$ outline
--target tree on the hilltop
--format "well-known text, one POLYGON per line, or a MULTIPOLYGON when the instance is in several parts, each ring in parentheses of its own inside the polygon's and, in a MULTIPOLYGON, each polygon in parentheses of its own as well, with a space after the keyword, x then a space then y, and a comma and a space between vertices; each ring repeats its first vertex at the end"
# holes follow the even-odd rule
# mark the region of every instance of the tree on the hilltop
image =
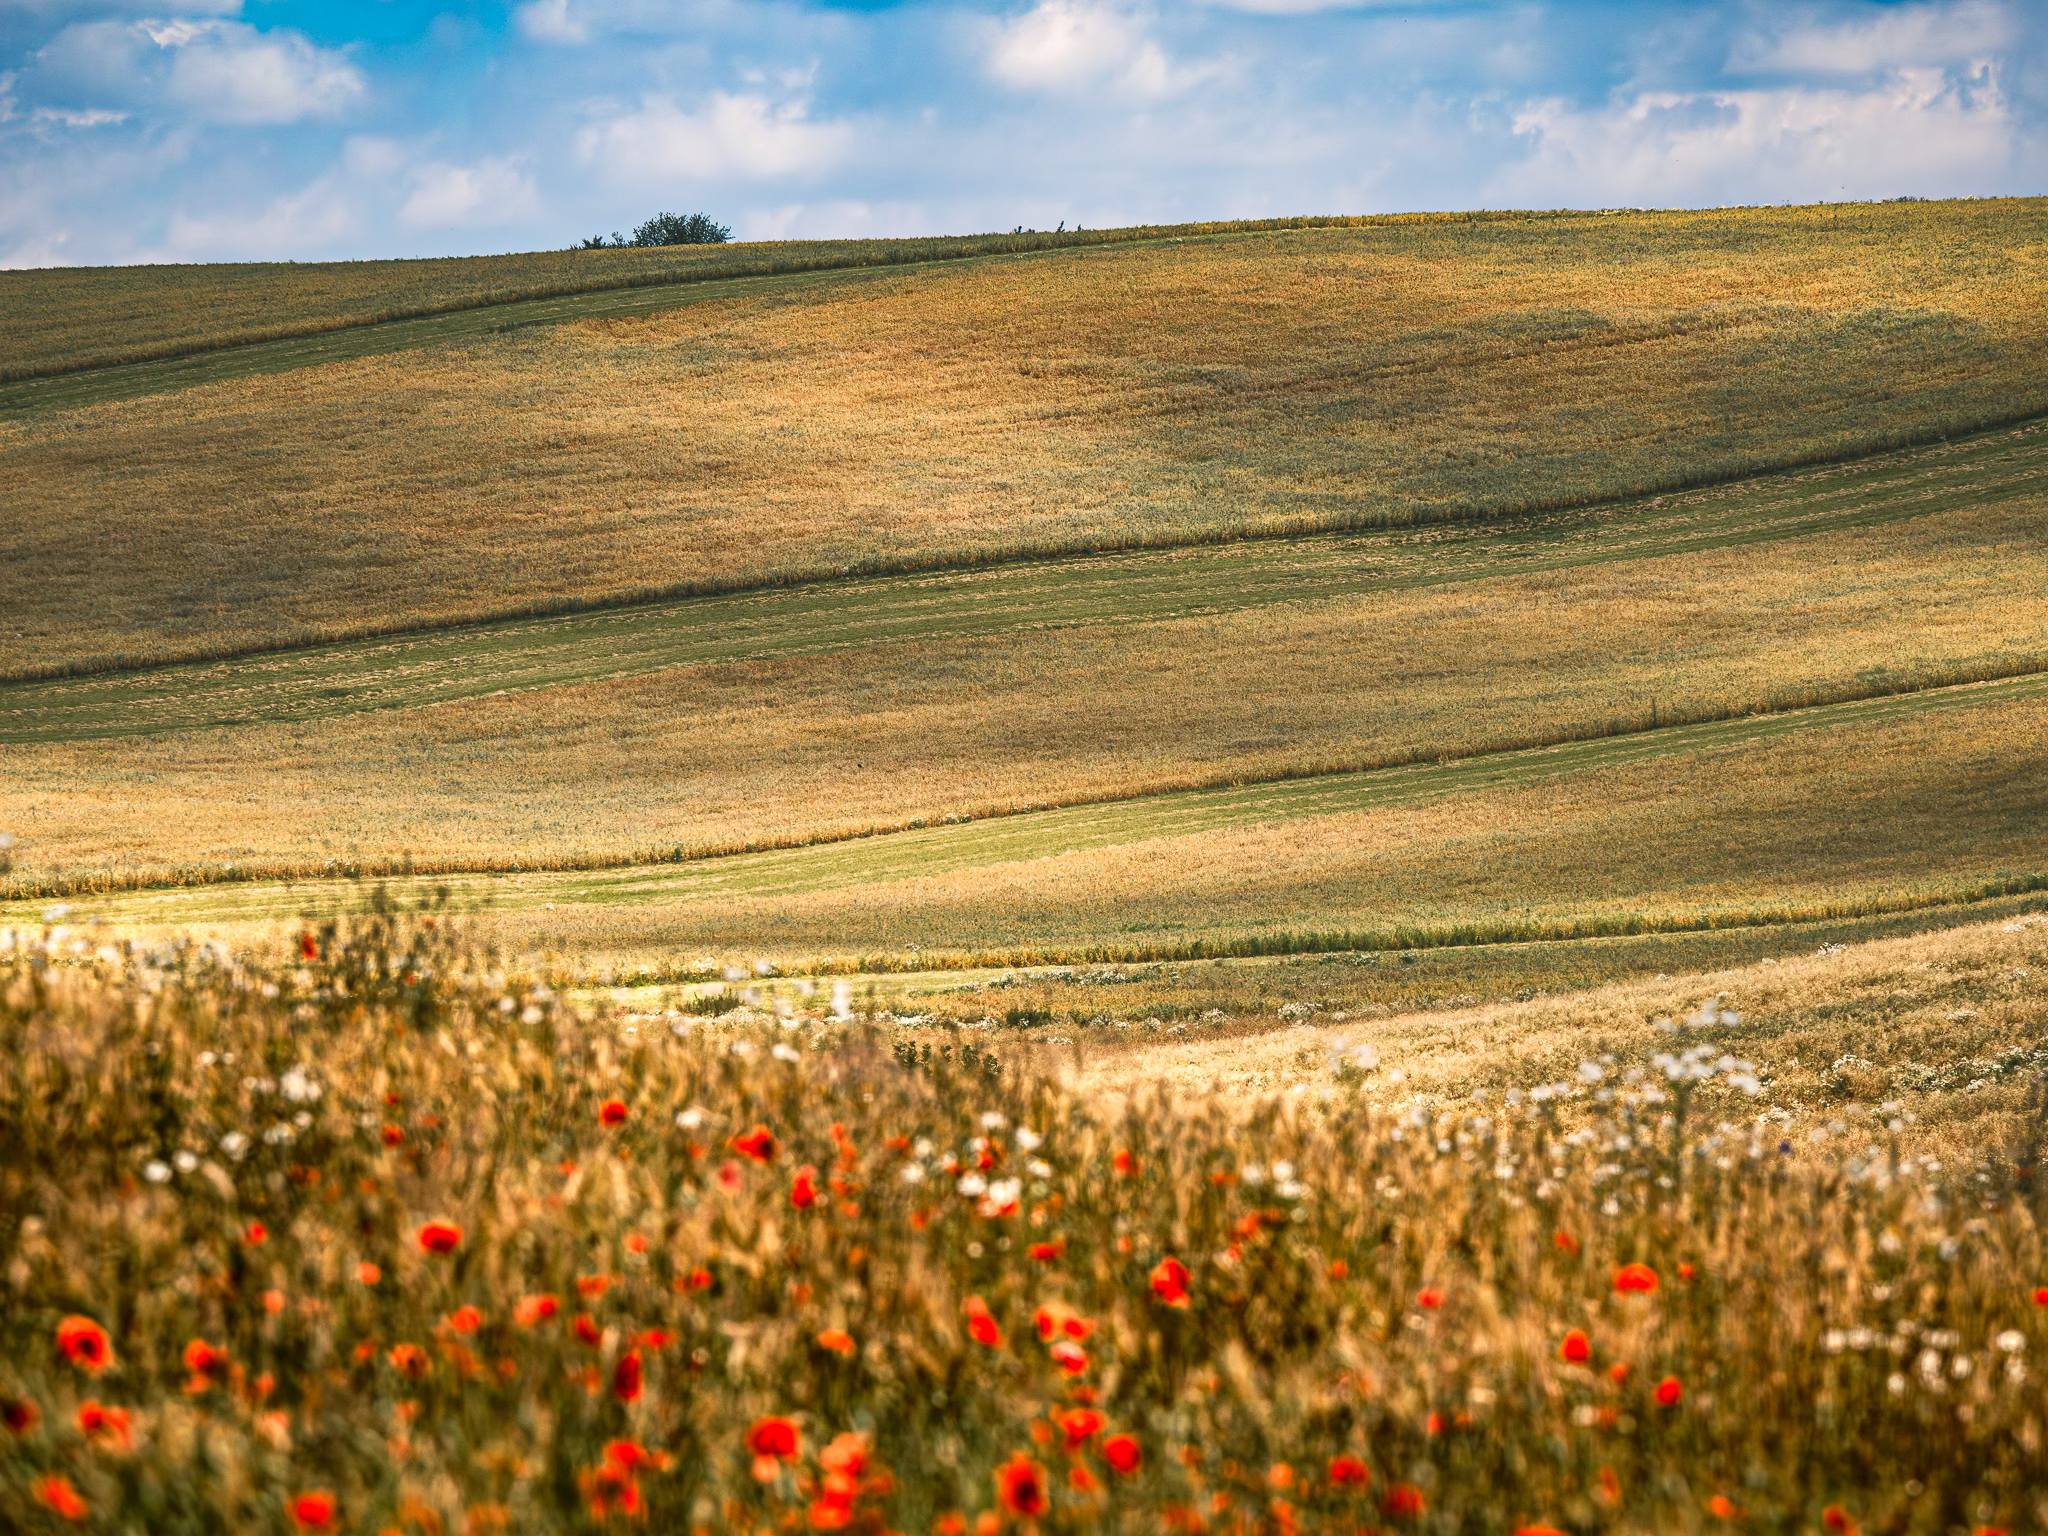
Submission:
POLYGON ((581 242, 581 249, 640 247, 658 247, 725 243, 731 239, 731 228, 700 212, 682 215, 664 211, 637 226, 630 237, 624 237, 615 232, 608 238, 601 235, 588 238, 581 242))

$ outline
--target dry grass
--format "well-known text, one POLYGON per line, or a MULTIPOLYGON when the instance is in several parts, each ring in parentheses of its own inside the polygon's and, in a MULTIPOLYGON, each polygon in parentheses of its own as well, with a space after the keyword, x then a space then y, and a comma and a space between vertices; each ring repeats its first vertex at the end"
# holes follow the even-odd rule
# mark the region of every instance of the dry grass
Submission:
POLYGON ((869 827, 1136 793, 1179 782, 1245 779, 1589 734, 1615 721, 1682 718, 2048 657, 2048 606, 2013 601, 2015 593, 2048 589, 2041 497, 1774 544, 1165 623, 874 647, 852 653, 693 669, 380 715, 49 746, 11 746, 0 786, 0 828, 20 834, 19 875, 126 878, 219 863, 286 869, 409 855, 427 864, 570 860, 831 836, 869 827))
POLYGON ((1731 475, 2048 407, 2038 292, 2044 205, 2024 202, 1552 219, 1296 233, 880 277, 855 287, 706 304, 642 320, 577 325, 0 424, 0 474, 19 489, 0 543, 0 671, 120 655, 169 655, 665 587, 757 581, 872 564, 978 559, 1010 552, 1496 513, 1731 475))
POLYGON ((1490 1020, 1461 1021, 1442 1089, 1484 1083, 1486 1102, 1394 1112, 1390 1067, 1330 1061, 1286 1099, 1140 1090, 1128 1076, 1075 1090, 962 1041, 928 1053, 813 1014, 775 1027, 653 1029, 652 1021, 577 1014, 528 974, 411 928, 307 932, 286 957, 235 960, 189 947, 75 959, 63 941, 0 953, 0 1046, 22 1069, 0 1080, 0 1520, 25 1531, 76 1518, 113 1532, 750 1530, 1216 1532, 1379 1529, 1427 1533, 1879 1531, 1911 1536, 2042 1523, 2040 1352, 2048 1348, 2039 1107, 2006 1063, 2040 1050, 2042 997, 2012 975, 2048 963, 2048 927, 1594 999, 1581 1021, 1552 1010, 1510 1065, 1473 1060, 1490 1020), (1664 1036, 1641 1010, 1690 1006, 1719 985, 1753 1011, 1664 1036), (1860 1064, 1816 1060, 1895 1010, 1906 1025, 1860 1064))
POLYGON ((1571 1075, 1581 1059, 1639 1063, 1671 1044, 1648 1020, 1685 1020, 1716 997, 1740 1022, 1714 1030, 1715 1043, 1759 1066, 1774 1107, 1824 1120, 1849 1106, 1896 1102, 1912 1116, 1928 1151, 1965 1160, 1982 1137, 2008 1132, 2048 1067, 2048 996, 2033 980, 2048 961, 2048 916, 2026 913, 1940 931, 1847 946, 1806 942, 1804 951, 1725 969, 1652 977, 1532 1000, 1333 1019, 1326 1010, 1296 1024, 1265 1016, 1217 1023, 1215 1040, 1112 1030, 1069 1031, 1072 1044, 1042 1048, 1079 1097, 1094 1102, 1125 1100, 1163 1086, 1176 1094, 1214 1092, 1251 1101, 1325 1084, 1346 1053, 1370 1046, 1380 1065, 1364 1077, 1367 1096, 1384 1110, 1443 1106, 1571 1075))

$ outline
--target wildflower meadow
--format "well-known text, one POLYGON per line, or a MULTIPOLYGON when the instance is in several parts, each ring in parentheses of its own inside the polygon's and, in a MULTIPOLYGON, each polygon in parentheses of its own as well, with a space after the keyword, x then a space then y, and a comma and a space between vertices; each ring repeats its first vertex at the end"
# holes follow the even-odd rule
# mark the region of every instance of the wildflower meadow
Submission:
POLYGON ((196 943, 114 948, 52 930, 8 938, 0 969, 0 1528, 23 1531, 476 1533, 582 1531, 1641 1533, 2039 1531, 2048 1521, 2048 1267, 2034 1145, 1986 1146, 1972 1165, 1936 1166, 1886 1134, 1813 1148, 1793 1124, 1755 1112, 1746 1065, 1682 1038, 1645 1068, 1602 1070, 1484 1101, 1376 1112, 1347 1081, 1249 1108, 1189 1098, 1078 1099, 1044 1064, 948 1036, 915 1042, 853 1012, 762 1021, 605 1013, 423 918, 381 915, 307 932, 271 959, 196 943))

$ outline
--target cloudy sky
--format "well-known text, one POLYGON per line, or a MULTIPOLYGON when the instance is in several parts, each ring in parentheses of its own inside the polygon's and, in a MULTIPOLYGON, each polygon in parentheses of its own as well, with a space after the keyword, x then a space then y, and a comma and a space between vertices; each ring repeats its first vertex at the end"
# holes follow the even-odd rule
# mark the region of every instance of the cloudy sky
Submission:
POLYGON ((1445 207, 1666 205, 2048 191, 2048 0, 735 0, 529 0, 468 6, 397 0, 0 0, 0 265, 444 254, 560 246, 665 208, 710 210, 744 238, 885 234, 1445 207))

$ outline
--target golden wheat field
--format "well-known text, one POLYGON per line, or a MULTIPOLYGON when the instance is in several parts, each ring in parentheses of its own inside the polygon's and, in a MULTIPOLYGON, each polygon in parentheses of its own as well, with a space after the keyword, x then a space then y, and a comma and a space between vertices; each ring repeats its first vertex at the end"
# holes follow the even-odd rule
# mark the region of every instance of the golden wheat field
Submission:
POLYGON ((0 417, 0 476, 18 490, 0 548, 0 674, 121 657, 165 657, 639 592, 1064 549, 1499 514, 1652 491, 1952 432, 2048 408, 2040 367, 2043 203, 2006 203, 1428 224, 1076 251, 1000 265, 887 274, 863 284, 695 305, 642 319, 533 328, 479 342, 269 375, 96 407, 0 417))
POLYGON ((2048 200, 2020 198, 1771 208, 1340 219, 364 263, 68 269, 1 276, 0 400, 0 1530, 457 1536, 573 1532, 1268 1536, 2000 1536, 2047 1528, 2048 1026, 2048 200))

